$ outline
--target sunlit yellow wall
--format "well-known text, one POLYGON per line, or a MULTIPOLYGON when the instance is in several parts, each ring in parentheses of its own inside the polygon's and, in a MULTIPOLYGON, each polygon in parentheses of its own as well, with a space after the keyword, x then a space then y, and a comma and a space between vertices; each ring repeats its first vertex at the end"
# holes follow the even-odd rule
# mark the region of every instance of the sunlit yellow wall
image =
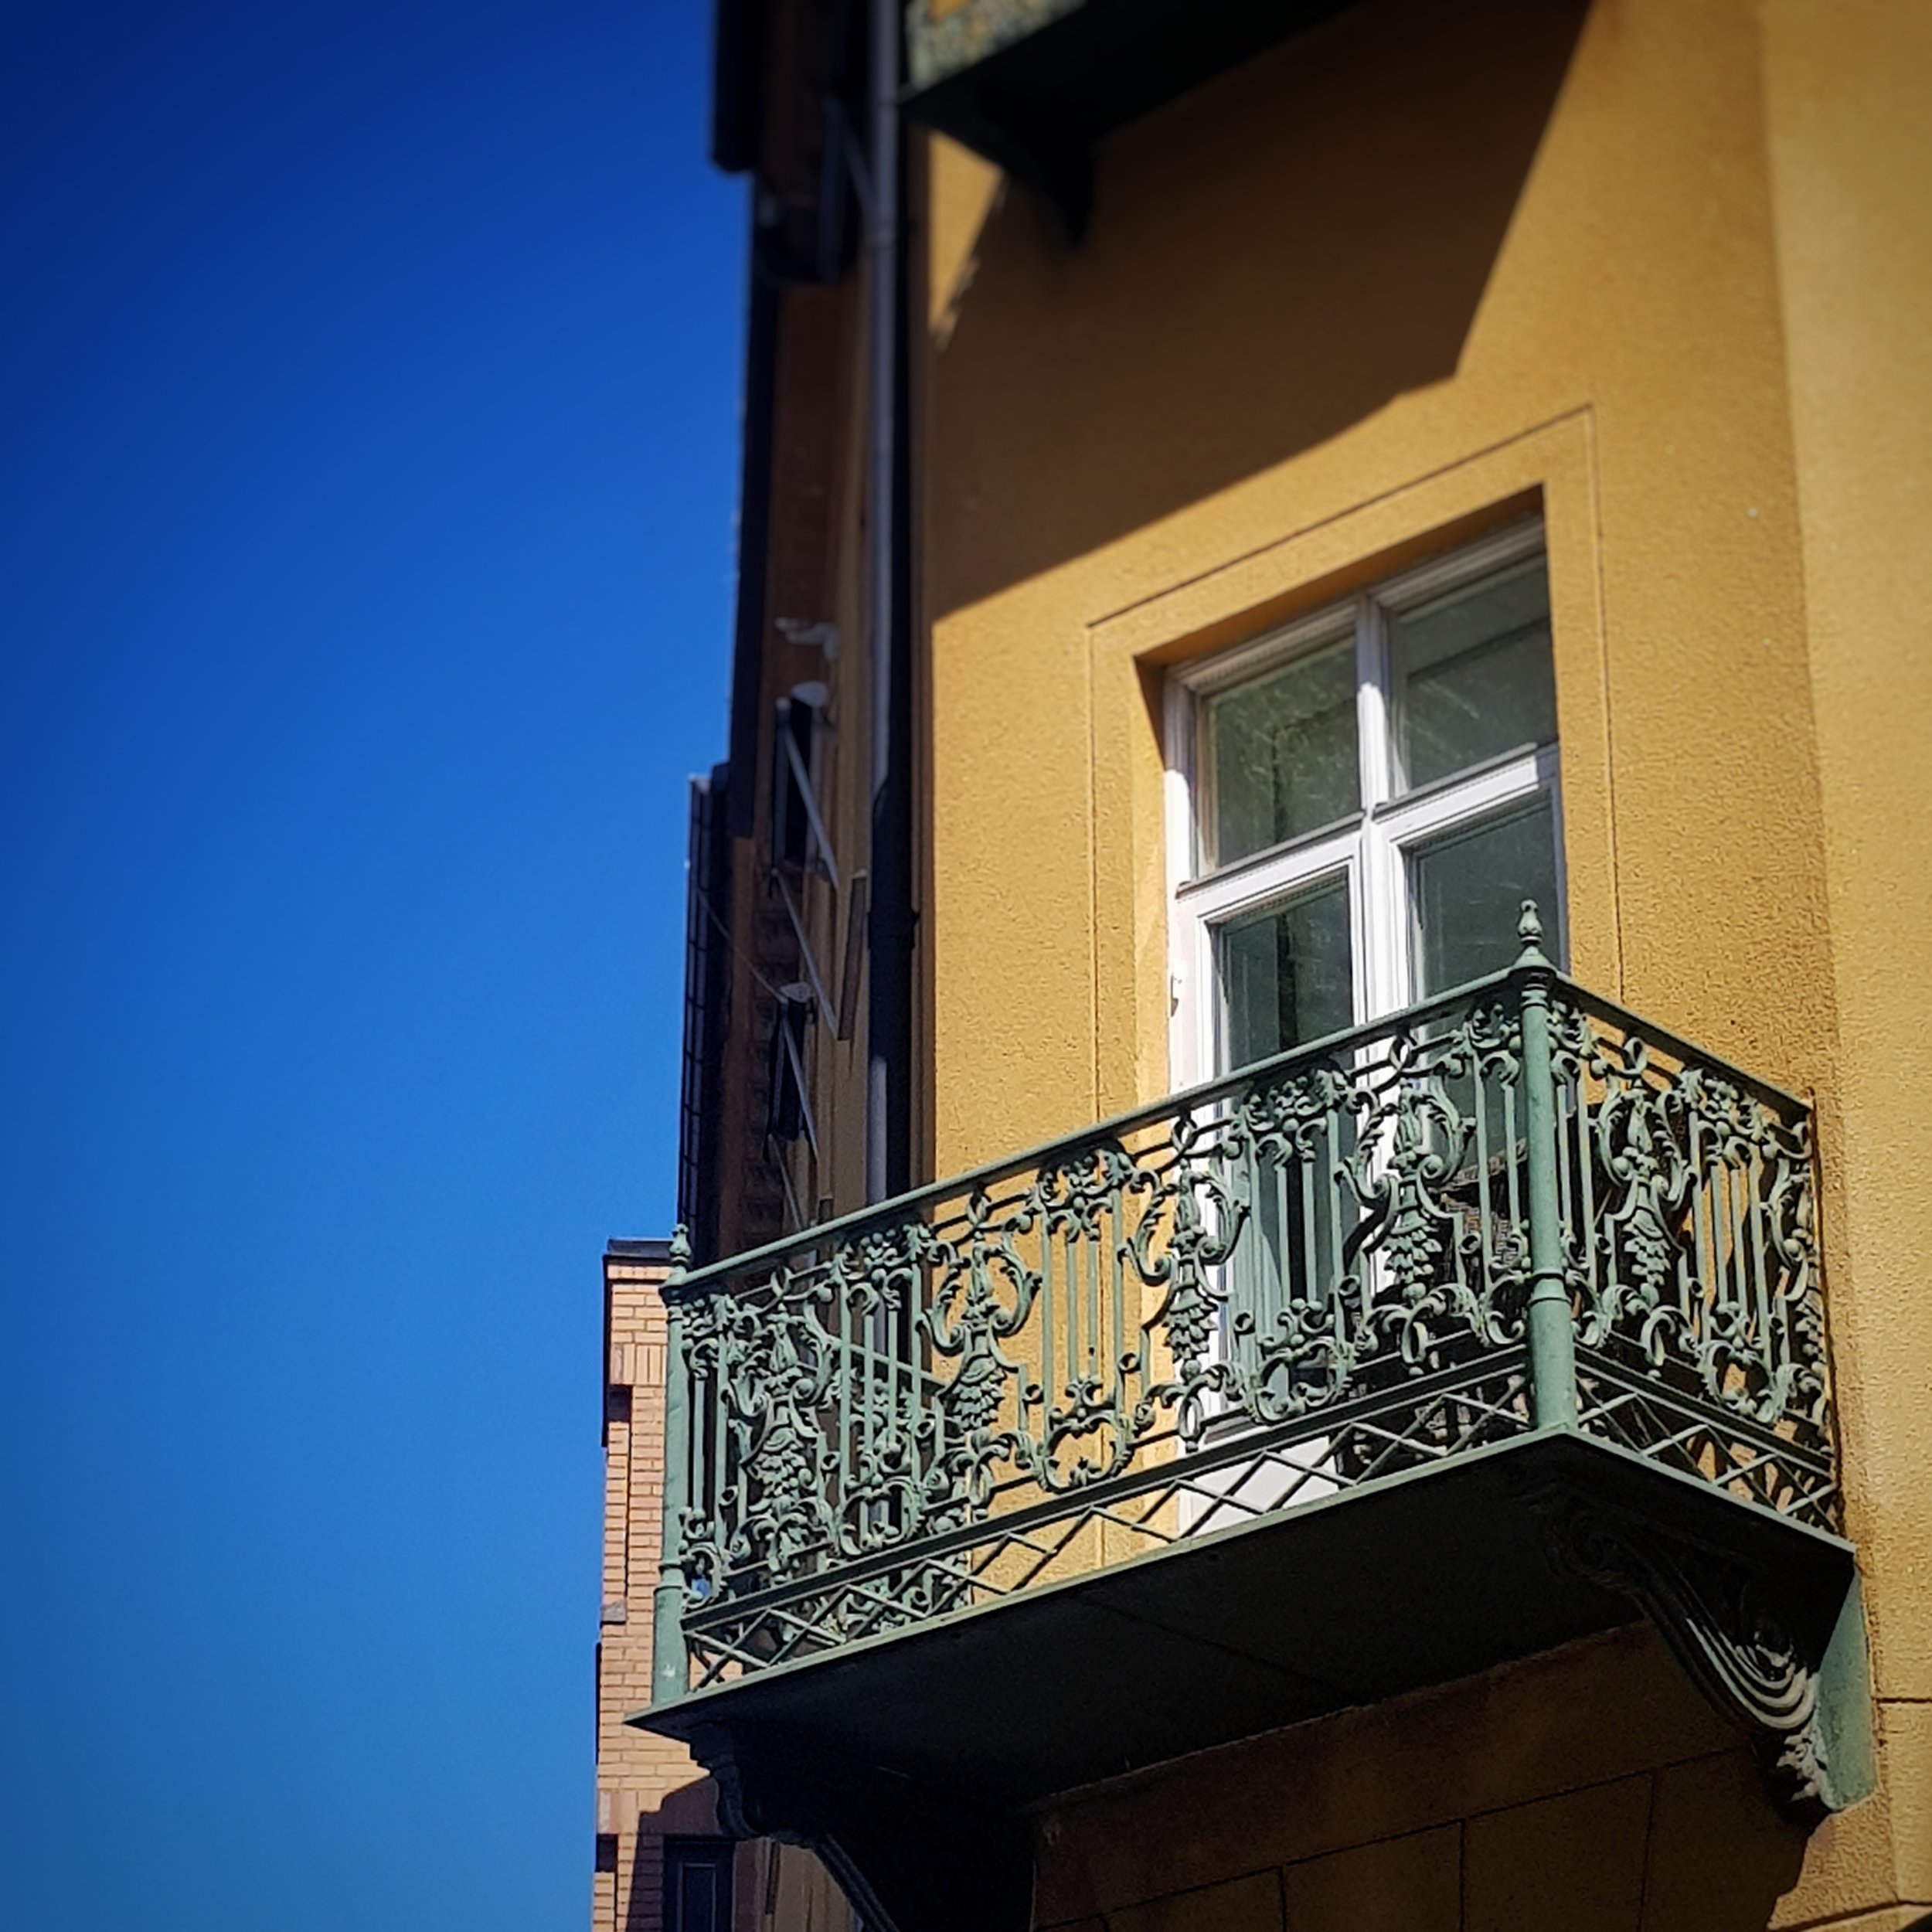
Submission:
POLYGON ((1573 962, 1580 978, 1819 1101, 1834 1342, 1886 1708, 1886 1796, 1815 1839, 1807 1883, 1844 1906, 1910 1895, 1896 1848, 1920 1826, 1932 1860, 1932 1509, 1923 1391, 1932 1384, 1932 1308, 1920 1284, 1927 1198, 1917 1146, 1930 1110, 1924 623, 1932 608, 1932 370, 1922 329, 1932 303, 1926 128, 1932 6, 1820 0, 1377 0, 1113 138, 1100 153, 1094 227, 1077 251, 1056 246, 1037 208, 971 157, 937 143, 929 157, 920 484, 930 735, 923 941, 930 975, 930 1162, 944 1173, 1160 1093, 1169 1084, 1158 693, 1162 666, 1250 633, 1445 541, 1539 503, 1549 523, 1573 962))
POLYGON ((1924 1150, 1932 1107, 1932 7, 1886 0, 1767 0, 1765 72, 1799 494, 1839 1038, 1836 1077, 1821 1097, 1821 1136, 1836 1182, 1830 1286, 1854 1525, 1872 1599, 1875 1662, 1904 1894, 1932 1900, 1932 1296, 1927 1289, 1932 1185, 1924 1150))
POLYGON ((968 243, 981 165, 943 150, 934 161, 935 257, 923 474, 930 661, 935 1164, 943 1171, 1162 1089, 1166 1080, 1158 740, 1138 667, 1236 634, 1486 508, 1542 489, 1550 518, 1574 957, 1582 973, 1788 1080, 1818 1078, 1832 1032, 1823 864, 1754 9, 1743 1, 1605 0, 1586 20, 1553 0, 1381 0, 1118 136, 1101 154, 1094 230, 1078 251, 1056 249, 1025 196, 996 190, 968 243))

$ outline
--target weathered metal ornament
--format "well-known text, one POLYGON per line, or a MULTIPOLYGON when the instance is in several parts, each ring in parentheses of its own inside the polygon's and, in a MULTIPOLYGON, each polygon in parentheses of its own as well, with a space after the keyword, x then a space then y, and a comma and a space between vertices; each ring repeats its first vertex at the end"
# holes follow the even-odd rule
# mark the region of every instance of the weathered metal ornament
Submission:
MULTIPOLYGON (((1815 1234, 1809 1116, 1804 1104, 1583 990, 1550 964, 1533 905, 1525 906, 1515 965, 1471 987, 998 1164, 687 1276, 688 1245, 673 1242, 664 1556, 655 1628, 658 1702, 886 1633, 910 1629, 1135 1556, 1517 1438, 1590 1437, 1793 1522, 1832 1532, 1839 1513, 1815 1234)), ((1779 1773, 1828 1804, 1837 1791, 1802 1686, 1765 1613, 1695 1566, 1596 1531, 1570 1555, 1652 1614, 1698 1681, 1778 1740, 1779 1773)))

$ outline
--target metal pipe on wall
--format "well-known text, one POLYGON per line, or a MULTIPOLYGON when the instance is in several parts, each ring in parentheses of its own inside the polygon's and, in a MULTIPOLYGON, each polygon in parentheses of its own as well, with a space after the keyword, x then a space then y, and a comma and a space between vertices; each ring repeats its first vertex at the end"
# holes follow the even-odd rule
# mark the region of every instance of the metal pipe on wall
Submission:
POLYGON ((866 1198, 876 1201, 903 1190, 910 1182, 910 717, 903 558, 906 456, 901 434, 905 373, 900 357, 903 270, 900 243, 900 0, 869 0, 869 202, 866 234, 869 321, 867 519, 870 645, 869 797, 872 835, 871 897, 867 937, 868 969, 866 1171, 866 1198))

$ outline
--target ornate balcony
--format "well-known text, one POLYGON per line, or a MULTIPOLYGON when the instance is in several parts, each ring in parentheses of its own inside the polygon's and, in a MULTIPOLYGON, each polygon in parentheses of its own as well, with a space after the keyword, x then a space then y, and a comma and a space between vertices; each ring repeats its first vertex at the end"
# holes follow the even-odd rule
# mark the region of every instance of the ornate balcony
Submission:
POLYGON ((1814 1812, 1862 1796, 1872 1777, 1855 1569, 1841 1529, 1806 1104, 1580 988, 1549 964, 1526 906, 1522 955, 1508 972, 1070 1138, 678 1280, 671 1285, 666 1520, 651 1727, 687 1740, 737 1796, 743 1823, 820 1842, 887 1923, 998 1923, 1022 1896, 1015 1808, 1120 1770, 1459 1676, 1648 1614, 1702 1689, 1757 1738, 1779 1798, 1814 1812), (962 1806, 994 1822, 949 1865, 962 1806))

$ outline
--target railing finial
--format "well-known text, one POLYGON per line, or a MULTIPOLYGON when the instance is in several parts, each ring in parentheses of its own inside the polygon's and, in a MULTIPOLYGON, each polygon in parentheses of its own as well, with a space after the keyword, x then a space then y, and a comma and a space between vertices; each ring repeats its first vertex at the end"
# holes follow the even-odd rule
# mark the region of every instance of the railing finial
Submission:
POLYGON ((1523 948, 1515 964, 1519 966, 1548 966, 1551 963, 1543 948, 1543 927, 1536 901, 1527 898, 1521 902, 1521 912, 1516 933, 1523 948))
POLYGON ((672 1279, 681 1278, 688 1270, 692 1255, 692 1246, 689 1227, 681 1221, 674 1226, 668 1243, 668 1257, 672 1279))

